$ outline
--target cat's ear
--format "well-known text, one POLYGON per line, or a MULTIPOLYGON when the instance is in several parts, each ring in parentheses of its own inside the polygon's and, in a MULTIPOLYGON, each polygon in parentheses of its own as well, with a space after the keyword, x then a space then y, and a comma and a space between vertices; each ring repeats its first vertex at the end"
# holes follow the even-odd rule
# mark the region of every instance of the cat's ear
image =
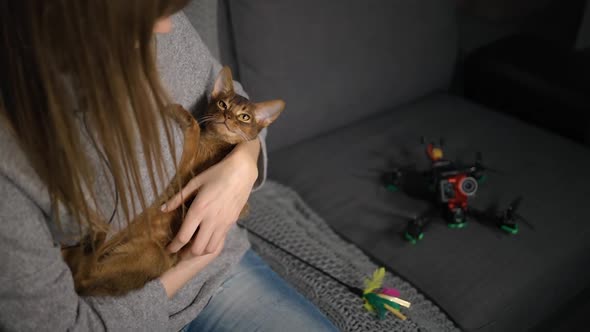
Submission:
POLYGON ((224 66, 219 73, 216 79, 212 93, 212 98, 215 99, 232 94, 234 90, 233 87, 233 81, 231 71, 228 66, 224 66))
POLYGON ((283 100, 273 100, 269 101, 256 103, 254 112, 257 123, 262 127, 267 127, 273 122, 277 119, 280 114, 284 109, 286 105, 283 100))

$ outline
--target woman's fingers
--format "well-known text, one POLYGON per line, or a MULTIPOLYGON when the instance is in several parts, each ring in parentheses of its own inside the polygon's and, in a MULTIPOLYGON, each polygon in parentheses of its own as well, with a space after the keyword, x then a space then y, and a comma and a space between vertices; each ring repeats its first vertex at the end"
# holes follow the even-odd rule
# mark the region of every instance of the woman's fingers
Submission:
POLYGON ((224 240, 226 236, 228 229, 226 228, 227 229, 216 230, 212 235, 206 248, 205 249, 205 253, 212 253, 216 251, 216 250, 219 246, 224 240))
POLYGON ((216 256, 223 250, 226 238, 222 238, 218 245, 212 253, 201 255, 198 256, 193 254, 190 249, 191 248, 184 248, 183 250, 179 251, 179 253, 181 260, 187 260, 194 259, 198 260, 203 259, 208 259, 208 257, 214 257, 216 256))
POLYGON ((180 192, 176 194, 164 204, 162 205, 161 210, 165 212, 173 211, 181 205, 197 191, 201 185, 201 177, 197 176, 190 180, 184 188, 180 192))
POLYGON ((197 197, 189 209, 181 226, 180 229, 174 238, 168 246, 168 250, 173 253, 177 252, 179 250, 183 247, 190 242, 195 232, 201 223, 206 213, 206 209, 202 206, 197 197))
MULTIPOLYGON (((191 247, 191 252, 195 255, 201 255, 212 252, 215 250, 209 251, 205 251, 208 246, 209 245, 213 235, 217 232, 217 228, 221 225, 216 225, 217 220, 211 220, 210 219, 202 222, 195 239, 191 247), (212 223, 211 221, 216 221, 212 223)), ((216 248, 217 246, 213 247, 216 248)))

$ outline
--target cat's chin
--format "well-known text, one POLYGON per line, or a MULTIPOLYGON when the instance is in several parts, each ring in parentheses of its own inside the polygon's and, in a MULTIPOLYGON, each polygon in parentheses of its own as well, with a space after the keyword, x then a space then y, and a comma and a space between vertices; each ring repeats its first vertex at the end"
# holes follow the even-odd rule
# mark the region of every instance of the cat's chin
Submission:
POLYGON ((235 145, 246 141, 245 139, 236 137, 231 138, 227 138, 227 137, 223 139, 223 141, 229 144, 235 145))
POLYGON ((215 123, 211 125, 212 132, 221 140, 229 144, 235 145, 247 141, 251 139, 247 137, 239 135, 230 129, 226 124, 222 122, 223 123, 215 123))

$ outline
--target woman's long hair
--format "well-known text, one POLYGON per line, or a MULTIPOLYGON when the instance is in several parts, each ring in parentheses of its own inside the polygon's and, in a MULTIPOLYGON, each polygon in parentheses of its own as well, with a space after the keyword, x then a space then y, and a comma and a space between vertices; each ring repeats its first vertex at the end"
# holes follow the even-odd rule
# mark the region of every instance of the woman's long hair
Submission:
POLYGON ((147 165, 152 187, 156 191, 156 179, 164 173, 163 148, 160 138, 165 134, 170 145, 172 140, 166 124, 163 134, 161 123, 166 121, 162 110, 169 100, 160 83, 155 64, 153 28, 157 20, 177 12, 186 4, 187 0, 19 0, 0 2, 0 121, 13 132, 33 168, 48 188, 54 212, 62 204, 81 225, 85 224, 94 232, 105 227, 105 219, 97 220, 92 207, 96 202, 96 194, 92 192, 94 176, 96 172, 82 143, 80 124, 80 116, 89 118, 90 132, 109 165, 114 179, 115 187, 127 220, 135 213, 133 206, 138 200, 143 209, 147 205, 142 189, 139 168, 143 162, 147 165), (84 199, 88 191, 95 201, 84 199), (138 146, 144 151, 141 155, 136 152, 138 146), (138 196, 128 194, 134 191, 138 196))

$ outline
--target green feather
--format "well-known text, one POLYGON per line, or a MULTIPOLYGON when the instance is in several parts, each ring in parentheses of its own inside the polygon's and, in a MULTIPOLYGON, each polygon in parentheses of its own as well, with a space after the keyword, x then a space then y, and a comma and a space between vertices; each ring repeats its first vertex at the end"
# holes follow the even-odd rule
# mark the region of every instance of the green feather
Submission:
POLYGON ((363 296, 366 302, 365 304, 365 308, 370 307, 374 310, 367 309, 370 311, 377 311, 378 317, 383 320, 387 311, 385 304, 395 309, 400 310, 401 306, 396 303, 380 297, 374 293, 367 293, 363 296))

